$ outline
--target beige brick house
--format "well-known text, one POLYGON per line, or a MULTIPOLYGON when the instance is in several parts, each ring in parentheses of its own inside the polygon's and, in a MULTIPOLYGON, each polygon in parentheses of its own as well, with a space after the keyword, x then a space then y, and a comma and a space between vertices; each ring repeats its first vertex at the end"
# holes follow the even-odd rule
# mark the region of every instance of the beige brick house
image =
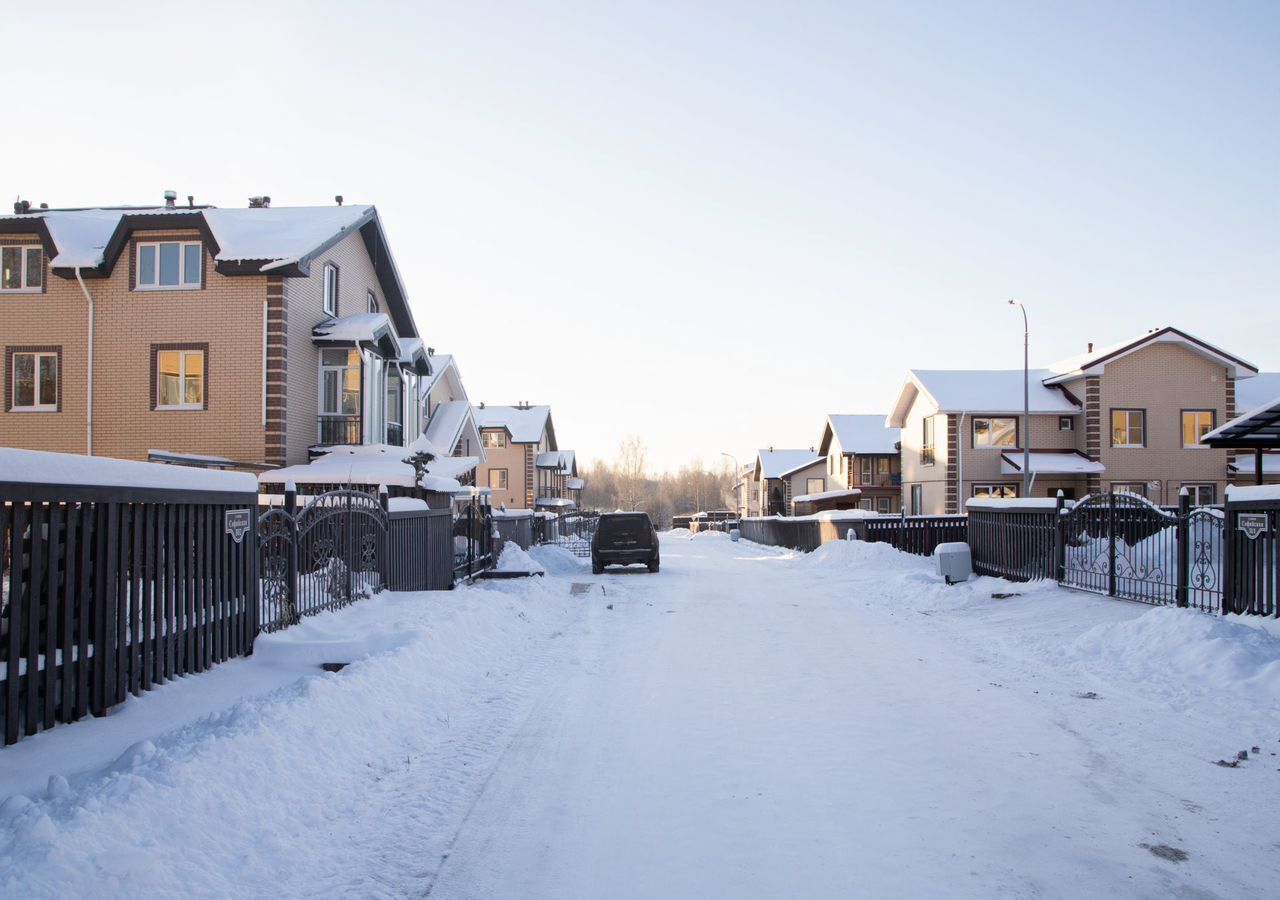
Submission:
POLYGON ((1022 495, 1024 442, 1029 442, 1033 496, 1054 496, 1060 488, 1068 498, 1112 489, 1140 494, 1159 504, 1174 504, 1185 487, 1197 503, 1220 502, 1231 475, 1232 454, 1200 445, 1202 435, 1236 414, 1236 384, 1259 374, 1254 366, 1177 328, 1164 327, 1110 347, 1031 371, 1030 436, 1023 435, 1023 371, 910 371, 887 423, 902 430, 902 496, 908 512, 923 514, 954 513, 970 497, 1014 497, 1022 495))
POLYGON ((152 450, 220 457, 246 464, 275 466, 305 462, 312 448, 332 444, 399 442, 422 428, 416 382, 431 370, 374 206, 274 208, 261 199, 248 208, 178 207, 169 196, 166 206, 60 210, 34 209, 0 217, 0 339, 4 352, 0 445, 144 460, 152 450))
POLYGON ((537 509, 560 512, 575 508, 586 482, 578 474, 575 452, 558 448, 550 407, 522 403, 514 406, 489 406, 482 404, 473 409, 487 458, 478 468, 478 486, 491 490, 492 505, 515 509, 537 509))
POLYGON ((758 450, 751 478, 756 483, 761 515, 790 515, 794 510, 793 497, 827 491, 826 460, 818 455, 813 448, 805 449, 778 449, 773 447, 758 450))

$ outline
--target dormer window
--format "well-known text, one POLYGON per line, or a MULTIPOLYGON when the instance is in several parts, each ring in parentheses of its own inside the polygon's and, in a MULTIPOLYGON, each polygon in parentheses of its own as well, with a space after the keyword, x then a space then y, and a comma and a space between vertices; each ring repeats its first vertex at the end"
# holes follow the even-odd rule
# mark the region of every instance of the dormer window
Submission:
POLYGON ((338 300, 338 267, 331 263, 326 263, 323 272, 323 306, 325 313, 331 316, 337 316, 338 300))
POLYGON ((367 292, 367 311, 370 313, 378 313, 378 302, 374 293, 371 290, 367 292))
POLYGON ((150 242, 137 244, 137 269, 136 290, 167 290, 200 289, 202 282, 202 262, 203 252, 201 242, 150 242))
POLYGON ((41 290, 43 279, 43 250, 38 244, 29 246, 7 246, 0 248, 0 291, 9 292, 33 292, 41 290))

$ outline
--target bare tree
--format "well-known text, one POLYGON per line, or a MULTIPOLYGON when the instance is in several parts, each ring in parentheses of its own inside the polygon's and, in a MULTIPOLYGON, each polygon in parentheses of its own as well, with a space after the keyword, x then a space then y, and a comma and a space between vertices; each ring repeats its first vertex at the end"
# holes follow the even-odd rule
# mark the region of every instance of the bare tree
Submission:
POLYGON ((648 493, 648 485, 645 471, 646 465, 646 448, 639 435, 631 435, 623 439, 619 447, 617 474, 616 478, 620 505, 625 509, 633 511, 640 509, 644 502, 648 493))

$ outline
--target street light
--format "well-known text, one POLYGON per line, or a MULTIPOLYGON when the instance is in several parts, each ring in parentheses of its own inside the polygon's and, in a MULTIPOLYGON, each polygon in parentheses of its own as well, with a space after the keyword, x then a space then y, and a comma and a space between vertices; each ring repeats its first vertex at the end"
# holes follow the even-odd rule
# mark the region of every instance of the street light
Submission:
MULTIPOLYGON (((737 488, 742 479, 742 469, 737 459, 733 454, 721 451, 721 455, 730 458, 734 463, 735 491, 735 501, 738 497, 737 488)), ((749 490, 749 487, 744 494, 744 501, 738 508, 740 518, 749 512, 749 504, 746 494, 749 490)))
POLYGON ((1021 310, 1024 322, 1024 404, 1022 440, 1023 446, 1023 489, 1022 494, 1025 498, 1030 495, 1031 483, 1031 476, 1029 458, 1030 426, 1029 403, 1029 330, 1026 309, 1020 301, 1011 299, 1006 302, 1012 306, 1016 306, 1021 310))

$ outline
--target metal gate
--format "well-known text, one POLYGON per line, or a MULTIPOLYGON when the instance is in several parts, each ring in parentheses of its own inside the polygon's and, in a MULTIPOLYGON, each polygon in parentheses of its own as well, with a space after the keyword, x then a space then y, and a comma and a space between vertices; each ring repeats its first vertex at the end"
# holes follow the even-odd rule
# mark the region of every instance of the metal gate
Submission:
POLYGON ((377 498, 360 490, 336 490, 316 497, 293 516, 290 509, 273 509, 259 517, 261 630, 272 631, 296 623, 303 616, 340 607, 382 589, 383 583, 388 515, 377 498))
POLYGON ((1208 507, 1191 508, 1187 498, 1176 513, 1166 512, 1140 496, 1124 493, 1088 495, 1060 517, 1060 539, 1059 582, 1066 586, 1153 604, 1187 606, 1208 610, 1220 609, 1222 600, 1223 516, 1221 510, 1208 507))
POLYGON ((568 550, 576 556, 586 558, 591 556, 591 547, 599 521, 599 514, 573 514, 554 519, 542 519, 541 544, 558 546, 568 550))

